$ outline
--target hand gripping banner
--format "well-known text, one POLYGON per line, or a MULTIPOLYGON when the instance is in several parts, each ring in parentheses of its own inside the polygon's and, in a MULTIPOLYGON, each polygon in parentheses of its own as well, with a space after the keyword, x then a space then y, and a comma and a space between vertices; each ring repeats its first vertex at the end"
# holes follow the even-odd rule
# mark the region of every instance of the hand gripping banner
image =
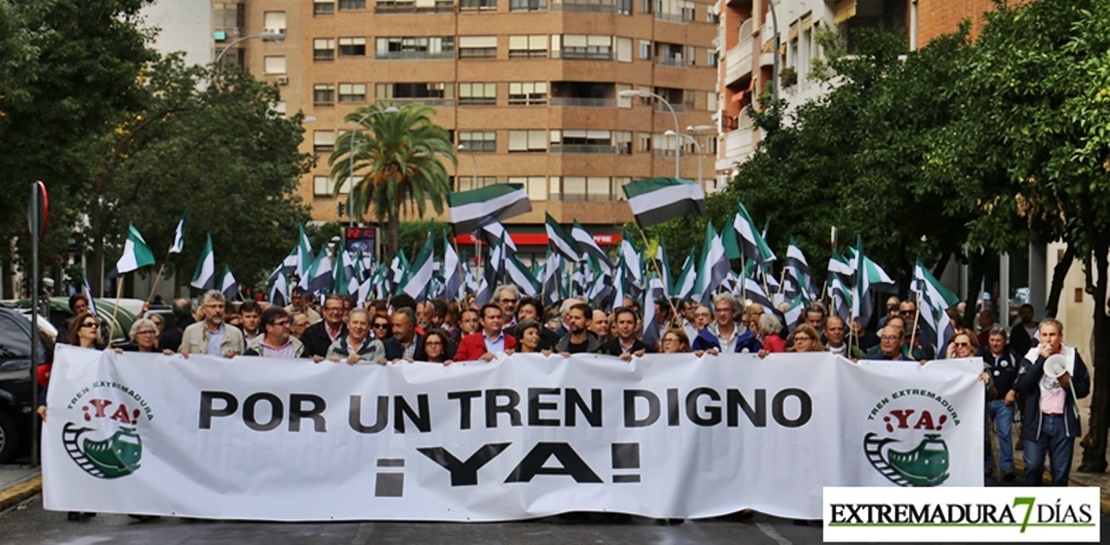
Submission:
POLYGON ((44 503, 47 509, 255 520, 405 520, 494 521, 534 518, 572 511, 612 511, 658 518, 713 517, 746 508, 789 518, 820 518, 823 486, 981 486, 984 388, 977 378, 980 360, 855 363, 826 354, 720 355, 651 355, 626 363, 614 357, 513 355, 488 363, 451 365, 408 363, 385 366, 242 357, 230 359, 99 352, 59 345, 49 387, 48 416, 43 428, 44 503))

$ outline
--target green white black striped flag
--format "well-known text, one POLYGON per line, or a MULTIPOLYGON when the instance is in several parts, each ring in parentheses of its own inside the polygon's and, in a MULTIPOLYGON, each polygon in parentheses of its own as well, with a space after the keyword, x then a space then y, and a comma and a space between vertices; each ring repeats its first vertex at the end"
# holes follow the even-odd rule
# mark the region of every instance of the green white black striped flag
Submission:
POLYGON ((154 264, 155 260, 153 254, 138 231, 133 225, 129 224, 128 231, 128 236, 125 243, 123 254, 119 259, 115 267, 118 274, 124 274, 145 266, 154 264))
POLYGON ((497 221, 501 221, 531 211, 531 204, 521 184, 492 184, 475 190, 448 194, 451 220, 455 234, 472 233, 487 224, 497 221))
POLYGON ((701 186, 692 182, 675 178, 651 178, 632 182, 623 186, 628 202, 637 221, 641 227, 647 227, 688 214, 705 215, 705 195, 701 186))

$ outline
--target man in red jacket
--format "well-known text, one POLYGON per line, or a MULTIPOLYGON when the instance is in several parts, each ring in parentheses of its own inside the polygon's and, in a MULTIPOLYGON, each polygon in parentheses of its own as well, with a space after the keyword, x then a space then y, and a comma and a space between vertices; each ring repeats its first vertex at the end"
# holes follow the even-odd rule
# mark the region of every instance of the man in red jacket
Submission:
POLYGON ((516 340, 513 336, 503 333, 502 327, 504 322, 503 312, 500 306, 493 304, 486 304, 480 311, 480 322, 483 330, 464 337, 460 343, 454 361, 472 361, 476 360, 491 361, 497 352, 514 353, 516 346, 516 340))

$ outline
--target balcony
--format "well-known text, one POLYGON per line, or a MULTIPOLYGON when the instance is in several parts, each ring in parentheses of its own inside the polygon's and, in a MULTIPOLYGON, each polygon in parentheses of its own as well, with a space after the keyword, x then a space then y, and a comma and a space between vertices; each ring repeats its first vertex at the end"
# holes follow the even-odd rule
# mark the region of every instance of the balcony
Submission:
POLYGON ((600 13, 617 13, 618 10, 615 2, 609 3, 567 2, 563 2, 555 1, 550 4, 550 11, 575 12, 600 13))
POLYGON ((375 4, 374 11, 377 14, 414 14, 419 13, 423 14, 430 13, 434 14, 441 13, 455 13, 456 7, 453 0, 436 0, 434 4, 428 5, 402 1, 397 2, 385 1, 380 1, 375 4))
POLYGON ((753 20, 748 18, 739 28, 740 40, 737 45, 729 49, 726 55, 726 71, 725 84, 730 85, 750 76, 752 72, 752 58, 754 45, 752 36, 753 20))
POLYGON ((549 154, 594 154, 615 155, 621 152, 619 147, 606 144, 558 144, 554 143, 549 146, 549 154))
POLYGON ((455 56, 454 50, 435 52, 423 51, 397 51, 377 52, 374 59, 381 60, 452 60, 455 56))
POLYGON ((572 107, 595 108, 612 108, 616 107, 617 103, 616 99, 606 98, 578 97, 550 97, 550 105, 557 107, 572 107))
POLYGON ((746 160, 751 155, 755 148, 752 119, 745 113, 740 112, 737 129, 724 134, 723 138, 724 142, 723 154, 717 166, 718 170, 730 168, 735 164, 746 160))

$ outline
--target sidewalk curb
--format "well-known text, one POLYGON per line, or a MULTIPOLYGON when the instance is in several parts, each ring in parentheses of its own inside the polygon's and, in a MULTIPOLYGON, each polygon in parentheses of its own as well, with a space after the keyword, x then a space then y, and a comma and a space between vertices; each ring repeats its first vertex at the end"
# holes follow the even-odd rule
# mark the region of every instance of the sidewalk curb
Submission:
POLYGON ((41 474, 37 474, 0 492, 0 511, 5 510, 42 491, 42 479, 41 474))
MULTIPOLYGON (((1073 472, 1069 477, 1068 487, 1096 487, 1100 488, 1100 508, 1103 515, 1110 515, 1110 490, 1104 490, 1097 485, 1093 485, 1085 482, 1082 478, 1076 479, 1073 472)), ((1019 476, 1023 476, 1025 471, 1024 462, 1015 458, 1015 469, 1019 476)), ((1046 471, 1042 479, 1043 484, 1047 486, 1051 484, 1051 475, 1046 471)))

